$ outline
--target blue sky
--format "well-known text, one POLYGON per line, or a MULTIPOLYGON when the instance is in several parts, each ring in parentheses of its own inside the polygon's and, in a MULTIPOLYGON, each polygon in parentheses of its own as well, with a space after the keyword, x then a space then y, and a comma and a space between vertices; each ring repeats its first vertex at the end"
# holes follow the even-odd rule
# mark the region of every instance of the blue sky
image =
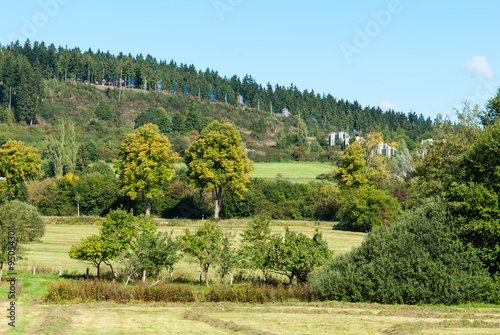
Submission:
POLYGON ((122 1, 37 0, 9 1, 3 0, 0 15, 0 43, 5 44, 14 39, 38 41, 71 47, 99 49, 113 53, 150 54, 157 58, 195 65, 199 69, 211 68, 226 76, 251 74, 260 84, 296 85, 300 90, 311 89, 318 93, 330 93, 338 99, 356 100, 362 105, 392 107, 405 113, 411 110, 433 118, 439 113, 452 116, 463 100, 467 99, 484 107, 485 102, 495 94, 500 82, 495 74, 500 68, 498 36, 500 31, 500 3, 496 1, 459 1, 402 0, 342 1, 183 0, 122 1))

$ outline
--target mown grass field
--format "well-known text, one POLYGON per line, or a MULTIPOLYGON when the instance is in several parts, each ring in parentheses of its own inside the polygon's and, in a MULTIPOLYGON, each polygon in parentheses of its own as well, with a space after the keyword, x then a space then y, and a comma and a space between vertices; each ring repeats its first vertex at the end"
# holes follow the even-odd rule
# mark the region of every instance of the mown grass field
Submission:
MULTIPOLYGON (((258 304, 230 303, 190 303, 186 304, 160 303, 153 304, 135 303, 122 304, 103 302, 75 304, 46 304, 43 300, 49 283, 59 280, 56 273, 58 265, 67 270, 82 273, 90 266, 82 262, 70 260, 67 254, 71 246, 87 236, 98 232, 98 226, 82 225, 48 224, 42 241, 31 245, 27 260, 19 261, 18 266, 26 268, 17 275, 19 283, 18 291, 16 328, 8 327, 6 317, 0 324, 0 333, 27 334, 232 334, 439 334, 500 334, 500 308, 496 306, 420 306, 386 305, 339 302, 324 302, 304 303, 298 302, 258 304), (29 272, 35 264, 45 272, 49 270, 50 274, 38 274, 34 276, 29 272)), ((324 228, 320 228, 330 247, 338 255, 361 243, 365 235, 361 233, 355 233, 324 228)), ((195 264, 182 260, 175 269, 195 278, 200 274, 195 264)), ((290 228, 312 236, 315 228, 313 223, 290 222, 290 228)), ((173 229, 176 236, 182 233, 184 229, 195 229, 199 221, 192 221, 184 226, 160 227, 161 232, 173 229)), ((6 311, 9 302, 7 298, 7 281, 2 281, 0 288, 0 308, 6 311)), ((246 220, 227 221, 224 229, 230 229, 239 235, 246 220)), ((281 222, 273 222, 272 232, 283 232, 285 225, 281 222)), ((320 227, 328 223, 319 223, 320 227)))
POLYGON ((252 177, 265 178, 275 178, 280 172, 284 179, 297 182, 306 182, 314 179, 319 175, 335 169, 332 164, 313 162, 292 162, 290 163, 255 163, 255 171, 251 175, 252 177))

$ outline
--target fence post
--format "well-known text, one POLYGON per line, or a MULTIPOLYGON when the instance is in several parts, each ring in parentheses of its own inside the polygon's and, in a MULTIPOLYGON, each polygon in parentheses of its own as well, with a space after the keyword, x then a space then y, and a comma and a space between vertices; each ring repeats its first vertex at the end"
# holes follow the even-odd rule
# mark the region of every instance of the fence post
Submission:
POLYGON ((200 272, 200 285, 202 285, 202 275, 200 272))
POLYGON ((62 268, 60 265, 59 270, 59 276, 63 275, 62 274, 62 268))
POLYGON ((89 268, 87 268, 86 271, 86 275, 88 278, 89 274, 89 268))
POLYGON ((232 287, 233 283, 233 274, 231 274, 230 277, 230 284, 232 287))
POLYGON ((146 270, 143 270, 143 274, 142 281, 145 282, 146 280, 146 270))
POLYGON ((34 266, 33 269, 32 274, 35 275, 36 273, 36 266, 34 266))
POLYGON ((173 278, 173 272, 170 272, 170 282, 172 282, 173 278))

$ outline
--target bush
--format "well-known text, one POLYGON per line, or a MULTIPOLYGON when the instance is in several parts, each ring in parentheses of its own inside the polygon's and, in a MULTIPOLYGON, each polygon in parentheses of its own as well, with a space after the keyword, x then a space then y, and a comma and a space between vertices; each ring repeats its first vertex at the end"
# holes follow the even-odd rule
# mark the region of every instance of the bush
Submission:
POLYGON ((0 206, 0 270, 5 265, 9 270, 13 260, 15 264, 16 259, 20 259, 24 256, 25 250, 21 243, 24 244, 38 240, 44 235, 45 229, 45 222, 38 212, 36 208, 20 201, 16 200, 7 202, 0 206))
POLYGON ((116 180, 116 175, 115 171, 111 166, 111 165, 102 161, 99 161, 99 162, 91 164, 91 165, 88 170, 88 173, 99 173, 102 175, 107 176, 113 178, 113 176, 116 180))
POLYGON ((151 123, 157 125, 163 134, 170 134, 172 131, 172 118, 168 114, 163 108, 156 108, 150 107, 143 111, 136 117, 135 123, 135 129, 147 124, 151 123))
POLYGON ((96 108, 94 112, 96 117, 103 120, 110 120, 112 117, 112 111, 109 105, 107 104, 103 101, 101 101, 96 108))
POLYGON ((17 243, 25 243, 38 240, 45 234, 45 222, 35 207, 19 201, 17 200, 7 202, 0 206, 0 225, 3 227, 7 227, 16 226, 16 239, 17 243))
POLYGON ((230 190, 225 193, 221 205, 221 216, 225 218, 237 218, 250 217, 264 213, 275 219, 291 219, 295 220, 312 219, 325 219, 330 220, 335 217, 340 206, 340 202, 337 188, 333 185, 318 182, 306 183, 293 183, 289 181, 281 179, 276 179, 270 180, 258 178, 252 178, 250 184, 247 186, 248 190, 241 198, 230 190))
POLYGON ((354 229, 360 231, 368 231, 383 224, 392 222, 395 217, 399 214, 400 208, 398 201, 392 195, 385 191, 381 190, 369 185, 364 185, 356 189, 351 191, 345 196, 342 214, 342 219, 349 221, 354 229))
POLYGON ((500 291, 498 283, 491 278, 476 254, 468 252, 460 242, 448 223, 447 205, 430 198, 423 206, 408 213, 401 217, 392 225, 374 229, 367 237, 360 247, 335 259, 329 264, 310 276, 310 282, 319 298, 323 300, 342 300, 356 302, 375 302, 387 304, 457 304, 475 302, 500 303, 500 291))
POLYGON ((74 203, 74 198, 64 188, 64 182, 63 178, 59 177, 57 178, 50 178, 39 181, 33 181, 28 184, 28 202, 32 205, 38 208, 38 209, 42 215, 55 216, 75 215, 77 209, 74 203))

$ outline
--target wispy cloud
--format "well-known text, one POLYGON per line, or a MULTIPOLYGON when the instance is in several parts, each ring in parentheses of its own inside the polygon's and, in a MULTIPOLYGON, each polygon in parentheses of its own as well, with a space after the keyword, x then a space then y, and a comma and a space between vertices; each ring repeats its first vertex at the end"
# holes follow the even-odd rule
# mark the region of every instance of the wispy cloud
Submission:
POLYGON ((464 66, 464 67, 468 72, 480 78, 488 80, 493 80, 494 75, 491 67, 484 57, 480 56, 469 58, 464 66))
POLYGON ((389 110, 393 110, 395 111, 399 110, 398 106, 397 106, 393 103, 389 101, 383 101, 385 102, 381 102, 379 105, 380 108, 385 111, 389 110))

